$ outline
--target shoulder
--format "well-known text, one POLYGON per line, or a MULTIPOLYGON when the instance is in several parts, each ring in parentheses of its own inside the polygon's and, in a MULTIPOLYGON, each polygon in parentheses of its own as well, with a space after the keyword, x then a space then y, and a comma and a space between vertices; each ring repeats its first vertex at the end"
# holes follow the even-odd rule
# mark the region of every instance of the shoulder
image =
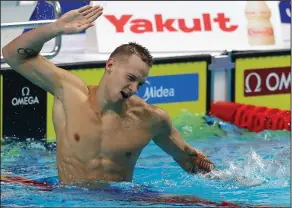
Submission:
POLYGON ((152 116, 152 120, 153 124, 160 128, 170 128, 171 126, 171 120, 169 116, 168 112, 163 109, 153 105, 149 105, 150 109, 151 107, 152 116))
POLYGON ((151 122, 153 126, 155 126, 159 128, 166 127, 171 125, 171 121, 168 112, 163 109, 153 105, 147 103, 141 98, 137 96, 132 96, 129 102, 132 107, 139 108, 143 114, 144 118, 148 118, 146 119, 151 122))

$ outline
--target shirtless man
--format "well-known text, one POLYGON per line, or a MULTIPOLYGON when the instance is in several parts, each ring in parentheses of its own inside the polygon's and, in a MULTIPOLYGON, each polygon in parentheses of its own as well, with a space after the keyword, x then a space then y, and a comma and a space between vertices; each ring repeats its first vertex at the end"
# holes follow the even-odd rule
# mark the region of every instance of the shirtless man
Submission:
POLYGON ((207 173, 215 168, 208 158, 201 152, 185 142, 172 124, 167 112, 147 103, 135 95, 139 87, 146 81, 152 62, 152 57, 147 49, 135 43, 124 44, 115 49, 107 61, 104 74, 98 86, 88 86, 80 79, 68 71, 59 68, 39 54, 44 44, 58 35, 78 33, 91 27, 96 19, 102 15, 103 11, 102 7, 85 6, 79 9, 69 11, 53 23, 48 24, 23 34, 4 47, 2 52, 6 62, 17 72, 38 86, 50 93, 54 96, 53 113, 53 122, 56 133, 58 174, 60 183, 65 185, 74 184, 90 184, 98 181, 102 182, 117 181, 131 181, 137 160, 142 150, 151 140, 172 157, 187 173, 207 173))

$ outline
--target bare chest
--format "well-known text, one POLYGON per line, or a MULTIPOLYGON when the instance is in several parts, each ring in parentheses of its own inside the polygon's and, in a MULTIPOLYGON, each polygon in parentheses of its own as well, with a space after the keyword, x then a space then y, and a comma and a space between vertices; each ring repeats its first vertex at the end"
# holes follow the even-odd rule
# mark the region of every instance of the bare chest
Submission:
POLYGON ((81 161, 85 163, 93 158, 107 158, 111 160, 124 162, 124 160, 129 161, 130 157, 135 161, 138 157, 142 149, 148 144, 151 139, 151 130, 149 125, 142 119, 138 116, 127 115, 121 116, 115 114, 111 114, 101 117, 97 115, 95 111, 91 109, 88 105, 84 104, 85 105, 79 105, 79 111, 74 110, 72 106, 66 109, 66 124, 64 138, 67 144, 66 146, 70 148, 70 152, 81 161))

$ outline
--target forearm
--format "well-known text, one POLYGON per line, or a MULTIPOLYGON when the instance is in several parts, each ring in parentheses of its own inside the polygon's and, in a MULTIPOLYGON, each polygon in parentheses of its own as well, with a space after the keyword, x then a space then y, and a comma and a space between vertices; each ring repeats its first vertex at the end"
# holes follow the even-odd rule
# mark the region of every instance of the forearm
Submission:
POLYGON ((214 166, 206 156, 200 151, 184 141, 178 130, 174 127, 168 115, 165 111, 161 111, 160 118, 160 124, 155 126, 160 127, 156 130, 160 133, 156 133, 156 134, 153 140, 156 144, 168 154, 172 156, 175 161, 188 173, 194 173, 203 172, 201 173, 209 172, 214 169, 214 166))
POLYGON ((195 155, 190 155, 186 154, 182 157, 178 158, 174 158, 174 159, 181 168, 188 173, 195 173, 197 172, 196 167, 194 160, 195 155))
POLYGON ((44 44, 48 41, 56 37, 57 36, 62 34, 62 33, 56 22, 55 22, 40 27, 32 30, 21 35, 13 40, 3 48, 3 55, 5 59, 13 58, 14 60, 15 61, 22 60, 38 55, 41 50, 44 44))
POLYGON ((216 169, 215 168, 215 167, 209 159, 199 150, 194 148, 190 148, 187 152, 186 150, 184 157, 180 157, 182 158, 176 160, 176 161, 186 172, 195 174, 198 173, 202 173, 204 174, 209 172, 216 169))

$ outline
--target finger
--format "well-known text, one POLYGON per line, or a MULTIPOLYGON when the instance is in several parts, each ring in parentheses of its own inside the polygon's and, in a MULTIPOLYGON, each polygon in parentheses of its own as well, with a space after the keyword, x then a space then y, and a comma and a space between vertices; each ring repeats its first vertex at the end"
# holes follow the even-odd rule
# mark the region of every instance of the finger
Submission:
POLYGON ((87 6, 84 6, 78 9, 78 12, 82 12, 81 13, 89 9, 90 8, 92 7, 89 5, 85 5, 87 6))
POLYGON ((202 161, 201 163, 201 167, 204 171, 208 171, 209 167, 208 169, 209 165, 205 162, 207 161, 202 161))
POLYGON ((206 168, 208 172, 212 172, 210 171, 215 170, 215 166, 210 162, 206 162, 206 168))
POLYGON ((208 161, 203 160, 201 161, 200 161, 199 165, 202 172, 209 172, 214 169, 212 168, 214 167, 212 163, 208 161))
POLYGON ((97 8, 95 7, 90 7, 92 8, 85 10, 86 11, 82 12, 82 15, 86 16, 87 15, 92 12, 97 8))
POLYGON ((85 16, 87 19, 88 19, 95 15, 101 11, 103 11, 103 8, 101 7, 94 7, 96 8, 85 16))
POLYGON ((80 32, 85 30, 95 25, 92 23, 87 23, 89 24, 85 24, 79 27, 79 30, 80 32))
POLYGON ((99 12, 93 16, 88 19, 87 21, 90 23, 95 21, 98 17, 102 15, 103 12, 101 12, 103 11, 99 12))

